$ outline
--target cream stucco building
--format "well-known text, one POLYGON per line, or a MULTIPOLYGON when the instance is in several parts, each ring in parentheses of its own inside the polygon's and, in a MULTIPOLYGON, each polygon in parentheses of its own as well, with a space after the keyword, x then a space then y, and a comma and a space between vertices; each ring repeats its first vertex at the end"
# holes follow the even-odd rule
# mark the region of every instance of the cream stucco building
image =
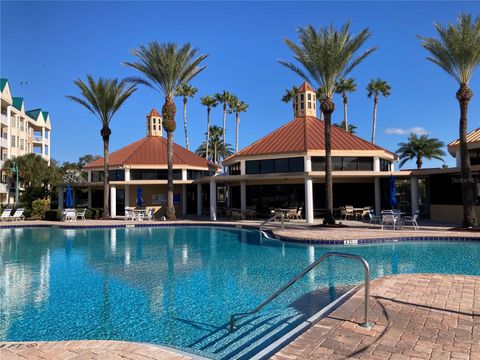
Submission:
MULTIPOLYGON (((40 109, 26 110, 24 99, 21 97, 13 97, 8 79, 0 79, 0 96, 1 108, 0 131, 0 168, 2 167, 5 160, 31 153, 35 153, 40 155, 50 163, 51 122, 49 113, 40 109)), ((0 203, 13 203, 13 198, 14 184, 9 184, 5 175, 3 172, 0 181, 0 203)))

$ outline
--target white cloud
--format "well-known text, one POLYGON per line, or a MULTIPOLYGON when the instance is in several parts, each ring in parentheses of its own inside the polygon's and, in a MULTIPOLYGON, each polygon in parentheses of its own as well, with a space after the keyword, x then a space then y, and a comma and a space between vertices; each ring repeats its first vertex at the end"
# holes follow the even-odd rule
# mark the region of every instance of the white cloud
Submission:
POLYGON ((411 133, 418 135, 424 135, 429 134, 429 131, 422 127, 414 127, 405 129, 399 128, 389 128, 385 130, 385 133, 391 135, 407 135, 411 133))

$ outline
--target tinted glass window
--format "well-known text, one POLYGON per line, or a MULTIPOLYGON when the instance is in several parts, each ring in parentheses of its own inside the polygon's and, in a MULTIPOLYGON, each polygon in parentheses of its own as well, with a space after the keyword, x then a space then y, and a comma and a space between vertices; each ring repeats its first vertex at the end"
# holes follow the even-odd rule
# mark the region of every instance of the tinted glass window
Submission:
POLYGON ((289 170, 289 168, 288 159, 275 159, 274 162, 275 173, 281 173, 288 172, 289 170))
POLYGON ((373 158, 365 157, 359 157, 358 160, 358 170, 365 171, 373 171, 373 158))
POLYGON ((341 171, 342 169, 342 157, 332 157, 332 170, 335 171, 341 171))
POLYGON ((262 160, 260 163, 260 169, 261 173, 273 173, 274 171, 274 160, 262 160))
POLYGON ((304 170, 304 158, 302 157, 298 157, 296 158, 290 158, 288 159, 289 163, 289 172, 303 172, 304 170))
POLYGON ((325 158, 321 157, 313 157, 311 158, 312 164, 312 171, 324 171, 325 169, 325 158))
POLYGON ((258 174, 260 170, 260 161, 246 161, 246 173, 249 174, 258 174))
POLYGON ((355 171, 359 168, 358 167, 357 163, 358 161, 356 157, 344 157, 343 160, 343 170, 346 171, 355 171))

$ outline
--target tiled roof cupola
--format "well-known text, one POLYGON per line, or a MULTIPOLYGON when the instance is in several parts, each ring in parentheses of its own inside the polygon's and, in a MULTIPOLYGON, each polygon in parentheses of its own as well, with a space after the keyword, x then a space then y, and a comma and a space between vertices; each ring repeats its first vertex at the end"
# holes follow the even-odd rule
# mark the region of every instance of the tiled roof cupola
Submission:
POLYGON ((309 116, 316 117, 316 93, 314 89, 305 81, 298 90, 294 100, 295 113, 295 117, 305 117, 309 116))
POLYGON ((153 108, 147 115, 146 117, 147 121, 147 136, 162 136, 163 124, 163 119, 155 108, 153 108))

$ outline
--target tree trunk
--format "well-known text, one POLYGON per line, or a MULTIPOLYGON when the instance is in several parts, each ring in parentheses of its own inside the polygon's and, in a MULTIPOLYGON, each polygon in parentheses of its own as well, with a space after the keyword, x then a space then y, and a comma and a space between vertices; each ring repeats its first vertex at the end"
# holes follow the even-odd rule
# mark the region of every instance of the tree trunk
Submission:
POLYGON ((417 162, 416 160, 417 168, 417 169, 421 169, 421 168, 423 164, 422 158, 421 156, 417 156, 417 162))
POLYGON ((209 149, 210 131, 210 112, 211 110, 209 106, 207 109, 207 125, 206 142, 206 155, 205 157, 208 161, 209 153, 209 149))
POLYGON ((347 105, 348 102, 346 94, 344 92, 343 97, 344 115, 344 127, 345 131, 349 132, 348 123, 347 105))
POLYGON ((371 141, 373 145, 375 142, 376 122, 377 109, 378 99, 378 94, 374 99, 373 117, 372 135, 371 141))
POLYGON ((183 109, 184 127, 185 141, 186 145, 186 149, 189 150, 189 144, 187 128, 187 99, 188 98, 184 97, 183 104, 183 109))
POLYGON ((217 164, 218 164, 217 153, 217 146, 218 142, 216 141, 214 144, 214 163, 217 164))
POLYGON ((223 159, 225 159, 226 143, 226 122, 227 106, 226 101, 223 105, 223 142, 224 146, 223 153, 223 159))
POLYGON ((475 201, 475 195, 474 190, 475 182, 471 175, 471 169, 470 160, 468 155, 467 142, 467 119, 469 102, 473 94, 467 84, 462 84, 456 94, 456 97, 459 102, 460 108, 460 123, 459 128, 461 167, 461 178, 463 205, 463 227, 477 227, 477 221, 474 207, 475 201))
POLYGON ((335 106, 333 102, 330 98, 325 98, 322 101, 321 109, 324 115, 325 139, 325 191, 326 211, 324 220, 324 224, 328 224, 330 225, 335 224, 335 221, 333 213, 333 185, 332 172, 331 149, 331 116, 335 109, 335 106))
POLYGON ((295 106, 295 101, 292 101, 293 105, 292 107, 293 109, 293 118, 294 120, 296 115, 295 106))
POLYGON ((167 194, 167 203, 166 216, 168 220, 175 220, 176 216, 175 211, 173 200, 173 193, 174 189, 173 180, 173 133, 176 128, 175 117, 176 109, 175 104, 173 98, 169 97, 165 99, 165 103, 162 108, 162 114, 164 118, 164 127, 167 133, 167 165, 168 169, 167 194))
MULTIPOLYGON (((103 139, 104 147, 104 168, 103 191, 104 191, 103 198, 103 208, 102 219, 106 220, 110 219, 109 194, 109 139, 111 132, 110 127, 106 126, 101 129, 101 135, 103 139)), ((112 201, 116 201, 116 199, 111 199, 112 201)))
MULTIPOLYGON (((239 117, 239 113, 236 113, 236 136, 235 153, 239 152, 238 151, 239 135, 239 121, 240 121, 239 117)), ((225 143, 224 144, 225 146, 225 143)))

